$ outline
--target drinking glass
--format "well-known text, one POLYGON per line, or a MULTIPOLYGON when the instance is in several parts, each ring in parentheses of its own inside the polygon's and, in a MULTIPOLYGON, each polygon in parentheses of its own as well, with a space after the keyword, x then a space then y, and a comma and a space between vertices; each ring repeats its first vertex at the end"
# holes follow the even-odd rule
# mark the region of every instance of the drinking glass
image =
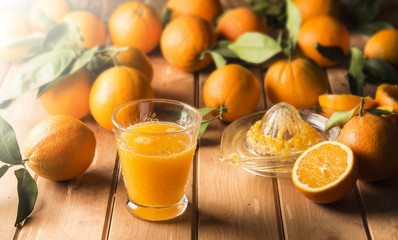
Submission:
POLYGON ((162 99, 149 99, 130 102, 117 108, 112 115, 112 120, 125 184, 127 191, 126 208, 134 215, 140 218, 153 221, 172 219, 182 214, 185 210, 188 204, 185 191, 197 143, 197 138, 202 117, 197 109, 187 104, 178 101, 162 99))

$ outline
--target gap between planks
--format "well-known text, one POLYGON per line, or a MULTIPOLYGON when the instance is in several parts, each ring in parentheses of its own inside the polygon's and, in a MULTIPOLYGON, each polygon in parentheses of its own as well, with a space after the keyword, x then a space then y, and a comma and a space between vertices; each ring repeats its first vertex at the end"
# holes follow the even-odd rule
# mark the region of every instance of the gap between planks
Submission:
POLYGON ((109 235, 112 222, 113 212, 114 212, 115 198, 118 185, 118 181, 120 173, 119 155, 117 151, 115 161, 114 172, 113 176, 110 190, 109 194, 108 205, 106 210, 106 214, 104 224, 103 231, 101 239, 109 239, 109 235))

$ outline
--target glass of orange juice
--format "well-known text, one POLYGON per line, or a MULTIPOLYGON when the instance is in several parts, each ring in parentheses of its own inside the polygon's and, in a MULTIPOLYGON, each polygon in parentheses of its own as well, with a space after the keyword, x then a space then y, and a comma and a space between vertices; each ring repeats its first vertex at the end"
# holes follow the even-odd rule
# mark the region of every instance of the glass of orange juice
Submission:
POLYGON ((185 190, 197 143, 197 138, 202 117, 197 109, 184 103, 172 100, 158 99, 149 99, 130 102, 117 108, 112 115, 112 120, 125 184, 127 191, 126 207, 134 215, 140 218, 153 221, 172 219, 182 214, 188 205, 188 201, 185 195, 185 190))

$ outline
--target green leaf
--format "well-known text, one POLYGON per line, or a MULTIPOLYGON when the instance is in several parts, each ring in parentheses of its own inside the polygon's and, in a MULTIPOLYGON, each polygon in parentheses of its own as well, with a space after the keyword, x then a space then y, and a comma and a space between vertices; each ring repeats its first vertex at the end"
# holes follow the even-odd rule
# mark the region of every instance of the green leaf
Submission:
POLYGON ((290 42, 289 46, 291 46, 292 50, 295 50, 300 27, 301 25, 301 16, 299 11, 297 7, 294 3, 293 0, 287 0, 287 15, 286 28, 289 34, 289 40, 290 42))
POLYGON ((263 1, 265 2, 259 2, 252 6, 251 9, 261 15, 271 6, 271 3, 267 1, 263 1))
POLYGON ((0 46, 6 48, 16 48, 23 47, 40 46, 40 45, 44 38, 45 34, 40 32, 36 32, 29 35, 24 36, 20 37, 15 37, 7 39, 0 39, 0 46))
POLYGON ((385 61, 386 60, 375 58, 371 58, 366 61, 364 67, 363 71, 368 78, 374 83, 386 83, 397 84, 398 82, 398 74, 392 65, 385 61))
POLYGON ((34 208, 37 199, 38 191, 36 182, 25 168, 20 168, 22 169, 15 170, 14 173, 18 181, 17 189, 18 193, 18 197, 19 199, 17 217, 15 222, 15 226, 21 223, 30 215, 34 208))
POLYGON ((241 59, 251 63, 255 63, 256 64, 261 63, 269 59, 273 56, 278 53, 282 50, 277 41, 270 37, 264 34, 256 32, 250 32, 242 35, 233 43, 229 44, 229 48, 237 54, 241 59))
POLYGON ((340 62, 344 60, 346 56, 345 55, 344 51, 341 47, 337 46, 324 46, 316 42, 315 47, 320 54, 324 57, 332 61, 336 62, 340 62))
POLYGON ((349 111, 338 111, 334 112, 330 118, 328 120, 325 126, 325 130, 324 131, 325 133, 332 128, 340 125, 348 121, 353 115, 355 111, 360 105, 357 105, 356 107, 349 111))
POLYGON ((4 162, 5 163, 15 165, 19 164, 23 164, 22 158, 20 152, 19 146, 13 129, 9 123, 3 118, 0 115, 0 161, 4 162))
POLYGON ((198 109, 198 110, 202 116, 204 116, 208 114, 214 110, 216 110, 219 108, 215 108, 205 107, 206 108, 202 108, 198 109))
POLYGON ((9 168, 9 166, 7 165, 2 165, 4 166, 0 167, 0 178, 6 173, 9 168))
POLYGON ((72 61, 74 56, 74 52, 69 49, 65 49, 61 50, 55 50, 49 51, 33 58, 19 69, 10 85, 9 85, 6 93, 2 100, 2 106, 5 101, 14 99, 26 93, 36 89, 58 78, 65 70, 69 66, 72 61))
POLYGON ((211 122, 213 120, 203 120, 201 123, 199 130, 198 137, 198 139, 203 135, 208 126, 211 122))
POLYGON ((161 18, 163 27, 164 27, 169 23, 171 19, 172 11, 170 8, 166 7, 164 11, 162 13, 161 18))
POLYGON ((351 8, 349 12, 350 14, 354 19, 357 23, 368 23, 373 21, 377 16, 379 12, 380 6, 380 1, 378 0, 358 0, 355 5, 351 8))
POLYGON ((225 66, 227 62, 221 55, 216 52, 212 51, 207 51, 207 53, 209 53, 211 55, 216 66, 218 68, 225 66))
POLYGON ((363 89, 367 81, 367 79, 366 75, 361 72, 355 79, 349 72, 346 77, 347 77, 349 84, 351 93, 355 95, 362 96, 363 94, 363 89))
POLYGON ((359 74, 362 73, 363 67, 364 69, 364 64, 365 64, 362 51, 355 47, 351 47, 351 60, 349 65, 348 72, 350 74, 355 78, 358 77, 359 74))
POLYGON ((51 28, 48 32, 44 40, 43 39, 42 47, 49 47, 55 49, 63 49, 68 48, 74 50, 76 53, 76 55, 79 55, 81 50, 80 46, 84 45, 83 41, 77 26, 71 23, 60 23, 51 28))
POLYGON ((63 75, 50 82, 49 83, 42 86, 39 89, 36 97, 38 98, 40 97, 46 92, 55 86, 59 83, 61 82, 66 78, 73 74, 74 73, 70 73, 70 74, 63 75))
POLYGON ((96 46, 88 50, 83 51, 83 55, 82 53, 75 61, 72 68, 69 72, 69 73, 73 73, 86 65, 90 62, 98 51, 100 46, 96 46))
POLYGON ((38 23, 40 27, 44 29, 46 31, 50 30, 52 27, 56 25, 56 22, 45 14, 42 10, 38 9, 33 12, 34 16, 38 23))
POLYGON ((396 113, 392 112, 386 110, 374 108, 372 109, 366 109, 366 111, 374 115, 380 116, 385 115, 396 115, 394 114, 396 113))
POLYGON ((234 58, 239 58, 237 54, 230 49, 229 46, 232 42, 225 40, 220 40, 222 41, 218 41, 214 46, 209 49, 210 51, 215 52, 223 57, 234 58))
POLYGON ((357 29, 355 30, 358 31, 358 32, 368 36, 371 36, 381 30, 386 29, 391 29, 395 27, 391 24, 387 22, 383 21, 376 21, 371 23, 363 24, 359 25, 357 29))

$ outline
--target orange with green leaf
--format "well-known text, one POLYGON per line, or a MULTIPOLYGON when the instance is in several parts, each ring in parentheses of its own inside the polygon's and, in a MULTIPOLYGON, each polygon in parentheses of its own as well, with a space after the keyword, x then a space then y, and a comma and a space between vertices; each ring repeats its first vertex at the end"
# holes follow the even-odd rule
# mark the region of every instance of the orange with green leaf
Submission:
POLYGON ((398 153, 398 148, 395 146, 398 141, 398 127, 381 115, 395 114, 381 109, 364 109, 364 101, 362 97, 361 103, 349 111, 343 111, 335 112, 327 122, 325 132, 332 127, 345 123, 340 135, 339 141, 351 148, 358 162, 359 168, 359 179, 366 181, 380 181, 390 178, 398 173, 398 161, 395 160, 398 153), (358 116, 354 116, 355 111, 359 108, 358 116))
POLYGON ((326 16, 320 16, 311 19, 303 24, 300 29, 297 41, 299 49, 303 54, 312 59, 321 67, 329 67, 337 64, 338 62, 326 58, 319 53, 315 46, 317 44, 324 46, 336 46, 341 48, 345 52, 349 52, 350 38, 349 33, 345 25, 338 20, 332 17, 326 16))
POLYGON ((266 19, 255 12, 249 8, 242 7, 236 8, 228 11, 221 16, 217 24, 217 29, 216 27, 217 32, 221 37, 231 41, 235 41, 238 37, 247 32, 260 32, 266 34, 268 33, 268 28, 266 19))

